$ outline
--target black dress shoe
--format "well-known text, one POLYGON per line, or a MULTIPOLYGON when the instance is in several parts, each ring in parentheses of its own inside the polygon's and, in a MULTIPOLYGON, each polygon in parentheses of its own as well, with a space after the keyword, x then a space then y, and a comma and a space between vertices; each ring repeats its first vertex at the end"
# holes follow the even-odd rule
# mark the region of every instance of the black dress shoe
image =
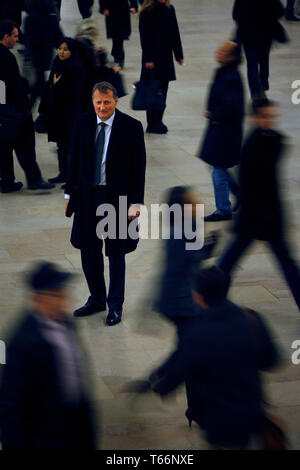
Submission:
POLYGON ((51 178, 48 179, 49 183, 63 183, 67 180, 66 179, 63 175, 59 174, 55 177, 51 178))
POLYGON ((120 310, 110 309, 106 319, 106 323, 107 325, 112 326, 120 322, 121 322, 122 314, 122 310, 120 310))
POLYGON ((227 220, 231 220, 232 218, 232 214, 222 214, 215 212, 210 215, 205 217, 204 216, 204 221, 209 222, 223 221, 227 220))
POLYGON ((21 190, 22 186, 23 188, 23 183, 21 182, 14 182, 8 185, 2 184, 1 187, 1 192, 4 193, 15 192, 21 190))
POLYGON ((106 305, 104 304, 100 304, 96 302, 89 298, 85 305, 78 309, 74 311, 74 316, 77 317, 82 317, 91 315, 98 312, 105 311, 106 309, 106 305))
POLYGON ((167 126, 162 123, 155 125, 149 125, 147 126, 146 131, 147 133, 160 134, 165 134, 169 131, 168 130, 167 126))
POLYGON ((28 185, 28 189, 31 190, 39 190, 37 189, 45 190, 54 188, 56 186, 53 184, 42 180, 35 183, 29 184, 28 185))

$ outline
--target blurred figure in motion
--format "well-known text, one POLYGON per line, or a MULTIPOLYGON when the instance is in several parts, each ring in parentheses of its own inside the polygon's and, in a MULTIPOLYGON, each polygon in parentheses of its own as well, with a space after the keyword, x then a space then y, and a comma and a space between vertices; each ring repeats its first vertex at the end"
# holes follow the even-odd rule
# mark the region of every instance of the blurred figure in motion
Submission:
POLYGON ((31 106, 33 107, 38 97, 42 97, 45 86, 45 72, 49 70, 52 62, 54 49, 58 47, 59 43, 63 36, 59 26, 59 22, 56 13, 55 6, 53 0, 26 0, 25 8, 28 15, 24 27, 26 51, 26 59, 30 61, 35 71, 35 82, 31 89, 31 106))
POLYGON ((0 392, 0 417, 1 439, 3 450, 95 450, 94 427, 92 417, 92 408, 88 395, 85 375, 86 365, 83 359, 77 336, 68 316, 70 296, 66 286, 72 274, 59 270, 54 264, 42 262, 35 266, 27 280, 31 291, 27 313, 15 330, 7 346, 7 359, 2 378, 0 392))
POLYGON ((284 223, 279 191, 278 174, 278 165, 284 149, 284 136, 275 129, 279 112, 277 104, 266 99, 261 99, 253 102, 253 119, 255 128, 251 132, 243 145, 240 168, 241 205, 235 226, 236 236, 220 259, 218 265, 226 273, 230 274, 239 259, 249 247, 254 240, 260 240, 267 241, 274 254, 290 288, 299 309, 300 309, 300 283, 299 270, 291 255, 290 250, 284 238, 284 223))
POLYGON ((111 54, 114 58, 115 62, 122 68, 124 67, 125 56, 124 45, 123 46, 124 40, 128 40, 131 34, 131 27, 130 14, 135 15, 138 9, 138 5, 137 0, 99 0, 100 12, 105 15, 107 38, 112 40, 112 47, 111 54))
POLYGON ((284 13, 284 8, 280 0, 235 0, 233 8, 233 18, 237 25, 237 31, 236 40, 242 42, 247 61, 247 69, 249 86, 252 99, 262 97, 269 88, 269 56, 273 40, 280 42, 286 42, 287 38, 283 29, 278 20, 284 13))
MULTIPOLYGON (((160 81, 164 100, 166 102, 169 84, 170 81, 176 80, 175 67, 174 68, 173 53, 179 65, 183 65, 184 62, 182 44, 175 9, 169 0, 145 0, 141 7, 139 15, 139 25, 140 39, 142 51, 142 61, 141 80, 147 80, 152 77, 160 81)), ((165 108, 161 110, 147 110, 147 127, 146 132, 158 134, 164 134, 168 132, 168 128, 162 121, 165 108)))
POLYGON ((137 391, 143 393, 152 389, 155 393, 166 396, 178 387, 184 380, 188 382, 190 403, 186 415, 190 425, 194 420, 205 432, 206 438, 211 448, 247 448, 254 434, 260 433, 264 414, 263 405, 263 396, 259 371, 269 369, 278 363, 278 355, 269 332, 260 315, 253 311, 245 311, 226 299, 229 281, 225 273, 214 266, 200 270, 195 277, 193 289, 193 297, 201 312, 186 328, 176 350, 165 363, 151 374, 149 380, 134 383, 127 385, 127 391, 137 391))
POLYGON ((23 114, 21 126, 15 142, 10 143, 4 142, 0 142, 0 189, 2 193, 18 191, 23 187, 22 182, 15 182, 13 155, 14 150, 21 166, 25 173, 29 189, 33 190, 54 188, 53 184, 43 181, 40 169, 36 161, 35 140, 35 135, 30 103, 28 97, 29 87, 27 81, 21 76, 16 58, 11 51, 15 46, 19 38, 19 33, 18 26, 14 23, 8 20, 0 21, 0 80, 4 81, 6 88, 6 104, 23 114))
POLYGON ((154 308, 166 317, 176 325, 179 337, 180 337, 189 321, 199 314, 192 298, 192 282, 195 271, 200 265, 200 263, 211 256, 217 240, 217 234, 213 232, 203 247, 204 240, 201 240, 200 246, 196 249, 187 249, 186 243, 196 243, 197 238, 202 234, 194 235, 190 232, 200 231, 196 222, 202 222, 196 219, 197 204, 201 204, 199 195, 196 191, 189 187, 181 186, 170 188, 166 199, 167 205, 171 208, 175 204, 180 211, 177 217, 175 212, 170 212, 170 236, 165 242, 165 264, 159 284, 160 285, 158 299, 156 300, 154 308), (191 234, 194 238, 190 239, 191 234))
POLYGON ((58 53, 51 67, 51 71, 43 99, 39 107, 39 112, 46 115, 48 126, 48 141, 56 142, 59 168, 59 174, 55 177, 49 179, 49 182, 56 183, 66 182, 67 165, 69 149, 74 126, 76 121, 81 111, 82 96, 86 80, 86 76, 83 65, 78 53, 76 40, 66 37, 61 39, 58 49, 58 53))
POLYGON ((87 79, 84 93, 82 99, 82 111, 92 111, 93 107, 91 98, 92 90, 95 84, 102 81, 106 81, 115 86, 115 75, 119 73, 121 69, 119 65, 115 63, 103 47, 97 47, 96 42, 99 36, 99 26, 91 19, 87 18, 80 22, 77 28, 75 38, 78 45, 79 54, 83 64, 87 79))
POLYGON ((229 196, 231 191, 237 199, 236 208, 239 202, 239 186, 227 169, 239 164, 242 140, 242 126, 244 115, 244 96, 242 80, 238 68, 241 61, 241 48, 236 42, 226 41, 216 50, 216 60, 220 66, 217 70, 211 87, 206 110, 204 114, 209 123, 199 156, 204 161, 212 166, 212 177, 214 189, 216 211, 205 217, 205 221, 212 222, 232 219, 232 209, 229 196))

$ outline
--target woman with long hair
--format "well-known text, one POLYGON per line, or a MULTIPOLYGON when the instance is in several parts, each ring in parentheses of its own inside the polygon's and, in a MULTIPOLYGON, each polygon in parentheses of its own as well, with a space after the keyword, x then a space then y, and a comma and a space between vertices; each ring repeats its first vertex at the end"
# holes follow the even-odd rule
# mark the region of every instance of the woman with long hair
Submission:
MULTIPOLYGON (((169 82, 176 79, 173 57, 173 53, 176 60, 181 66, 183 63, 183 53, 180 35, 175 10, 169 0, 145 0, 140 8, 139 17, 139 24, 140 38, 142 50, 142 63, 141 80, 152 77, 160 81, 163 94, 166 101, 169 82)), ((164 134, 168 132, 167 126, 163 124, 162 120, 165 108, 159 111, 147 110, 147 132, 160 134, 164 134)))

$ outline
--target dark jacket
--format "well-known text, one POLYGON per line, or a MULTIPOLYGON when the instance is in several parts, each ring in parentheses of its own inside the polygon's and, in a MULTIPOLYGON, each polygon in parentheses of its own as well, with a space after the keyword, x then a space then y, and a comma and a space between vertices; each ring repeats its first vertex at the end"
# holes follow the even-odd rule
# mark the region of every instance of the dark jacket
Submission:
POLYGON ((49 70, 52 62, 54 49, 58 47, 60 41, 63 37, 56 14, 53 0, 31 0, 27 2, 26 9, 28 15, 26 19, 24 28, 25 40, 27 48, 26 52, 31 59, 36 69, 45 71, 49 70))
MULTIPOLYGON (((143 128, 140 122, 127 115, 116 110, 111 132, 106 161, 107 202, 115 207, 117 217, 119 221, 119 196, 127 196, 128 205, 136 203, 143 203, 144 195, 146 157, 143 128)), ((96 156, 95 136, 96 132, 96 114, 94 112, 81 115, 76 127, 72 144, 70 164, 67 181, 66 193, 71 195, 69 205, 74 205, 75 211, 71 238, 71 242, 75 248, 81 248, 95 237, 95 217, 93 205, 93 185, 94 167, 96 156)), ((125 253, 135 250, 138 240, 127 239, 106 240, 105 248, 107 257, 112 254, 125 253)))
POLYGON ((175 238, 175 233, 174 226, 170 226, 170 238, 166 239, 165 252, 165 264, 160 282, 158 299, 155 303, 155 309, 156 309, 171 320, 175 320, 198 315, 198 309, 196 309, 192 296, 192 281, 195 270, 199 267, 201 262, 209 256, 209 251, 205 245, 202 249, 190 250, 186 249, 186 244, 194 242, 196 240, 188 240, 182 231, 181 238, 175 238))
POLYGON ((44 338, 38 320, 31 314, 27 314, 14 332, 7 346, 7 361, 3 368, 0 392, 0 417, 1 441, 4 450, 75 450, 74 443, 80 439, 80 449, 95 449, 94 434, 94 426, 92 420, 92 411, 90 402, 87 396, 83 396, 79 416, 66 407, 58 371, 57 357, 54 346, 44 338))
POLYGON ((153 375, 154 379, 154 391, 162 395, 168 394, 184 381, 188 382, 187 389, 192 418, 205 430, 208 442, 215 445, 233 447, 243 447, 247 445, 251 433, 259 429, 262 415, 262 394, 259 369, 268 369, 277 363, 277 354, 269 334, 261 318, 256 313, 252 311, 253 321, 249 320, 244 311, 232 303, 226 300, 204 311, 188 325, 175 353, 153 375))
POLYGON ((0 20, 10 20, 14 22, 19 26, 21 26, 22 20, 22 11, 24 10, 25 0, 1 0, 0 3, 0 20))
POLYGON ((168 7, 164 4, 157 2, 152 6, 147 8, 141 12, 139 24, 140 38, 142 50, 142 79, 147 73, 145 67, 145 63, 149 62, 153 62, 155 66, 155 77, 163 82, 176 80, 175 70, 173 58, 173 53, 177 61, 183 59, 183 53, 180 35, 175 10, 173 6, 168 7))
POLYGON ((283 136, 279 133, 275 131, 266 132, 258 128, 250 133, 243 146, 240 167, 240 178, 241 206, 236 225, 236 230, 241 237, 246 237, 263 240, 273 240, 280 239, 283 235, 283 224, 280 200, 278 178, 278 165, 283 148, 283 136))
POLYGON ((236 22, 238 26, 238 38, 243 42, 251 43, 253 45, 259 46, 269 42, 276 36, 276 32, 278 29, 278 20, 284 13, 284 8, 280 0, 236 0, 233 9, 233 18, 236 22))
POLYGON ((103 14, 104 10, 109 10, 110 14, 105 17, 106 26, 107 38, 120 39, 124 40, 129 39, 131 33, 130 8, 134 8, 138 11, 138 5, 137 0, 100 0, 100 13, 103 14))
POLYGON ((239 163, 242 140, 242 125, 244 114, 244 100, 243 85, 241 77, 236 65, 232 64, 217 69, 210 91, 208 102, 207 109, 211 114, 203 143, 199 155, 201 159, 212 166, 224 168, 229 168, 239 163))
POLYGON ((28 83, 20 74, 19 68, 15 57, 13 53, 6 47, 0 43, 0 80, 4 81, 6 88, 6 103, 15 107, 15 109, 23 113, 29 113, 31 108, 30 109, 29 97, 28 99, 29 88, 28 83))
POLYGON ((81 111, 82 94, 84 90, 85 81, 86 79, 85 72, 81 63, 71 58, 62 62, 57 56, 53 62, 49 79, 43 101, 39 109, 47 114, 48 122, 48 140, 56 142, 64 142, 67 147, 70 141, 76 119, 78 118, 81 111), (54 86, 53 80, 55 74, 62 77, 54 86))

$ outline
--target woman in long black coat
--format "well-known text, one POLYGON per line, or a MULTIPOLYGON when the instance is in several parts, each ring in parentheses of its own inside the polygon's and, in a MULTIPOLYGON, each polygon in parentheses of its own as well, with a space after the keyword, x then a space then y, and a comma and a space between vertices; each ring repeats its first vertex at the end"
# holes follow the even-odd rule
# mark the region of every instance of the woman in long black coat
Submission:
POLYGON ((123 44, 124 40, 128 40, 131 33, 131 28, 130 13, 135 14, 138 9, 138 5, 137 0, 100 0, 100 13, 105 14, 107 37, 108 39, 112 38, 112 49, 111 54, 114 58, 115 62, 119 64, 123 68, 124 65, 125 55, 123 44))
MULTIPOLYGON (((183 63, 183 53, 181 40, 175 10, 168 0, 145 0, 141 8, 140 13, 139 29, 142 51, 142 65, 141 80, 151 76, 152 75, 161 82, 163 94, 166 101, 169 82, 176 79, 173 57, 173 53, 176 60, 181 66, 183 63)), ((162 123, 164 109, 160 111, 147 111, 147 121, 148 123, 147 132, 163 134, 168 131, 167 127, 162 123)))
POLYGON ((54 49, 58 47, 59 43, 63 36, 56 13, 53 0, 27 0, 25 5, 28 15, 26 19, 24 28, 26 49, 26 55, 30 60, 34 68, 36 77, 35 82, 31 90, 31 104, 33 106, 37 98, 42 95, 45 87, 45 72, 50 69, 54 53, 54 49))
POLYGON ((58 49, 58 54, 53 62, 49 79, 47 86, 47 92, 45 97, 40 106, 39 111, 46 113, 48 120, 48 140, 57 143, 57 149, 59 168, 59 174, 54 178, 50 178, 50 182, 57 183, 66 181, 66 171, 68 154, 70 142, 75 122, 81 110, 81 96, 85 81, 85 75, 83 67, 78 55, 77 46, 76 41, 70 38, 63 38, 58 49))
POLYGON ((240 47, 234 42, 227 41, 218 48, 216 55, 216 59, 220 66, 216 71, 210 90, 207 107, 205 114, 209 121, 202 146, 199 155, 202 160, 212 166, 212 177, 214 188, 216 211, 204 219, 207 221, 214 221, 231 219, 232 215, 231 203, 229 198, 230 190, 238 199, 239 193, 238 185, 227 169, 239 164, 241 151, 242 137, 242 126, 244 114, 244 102, 243 83, 238 68, 240 61, 240 47))

